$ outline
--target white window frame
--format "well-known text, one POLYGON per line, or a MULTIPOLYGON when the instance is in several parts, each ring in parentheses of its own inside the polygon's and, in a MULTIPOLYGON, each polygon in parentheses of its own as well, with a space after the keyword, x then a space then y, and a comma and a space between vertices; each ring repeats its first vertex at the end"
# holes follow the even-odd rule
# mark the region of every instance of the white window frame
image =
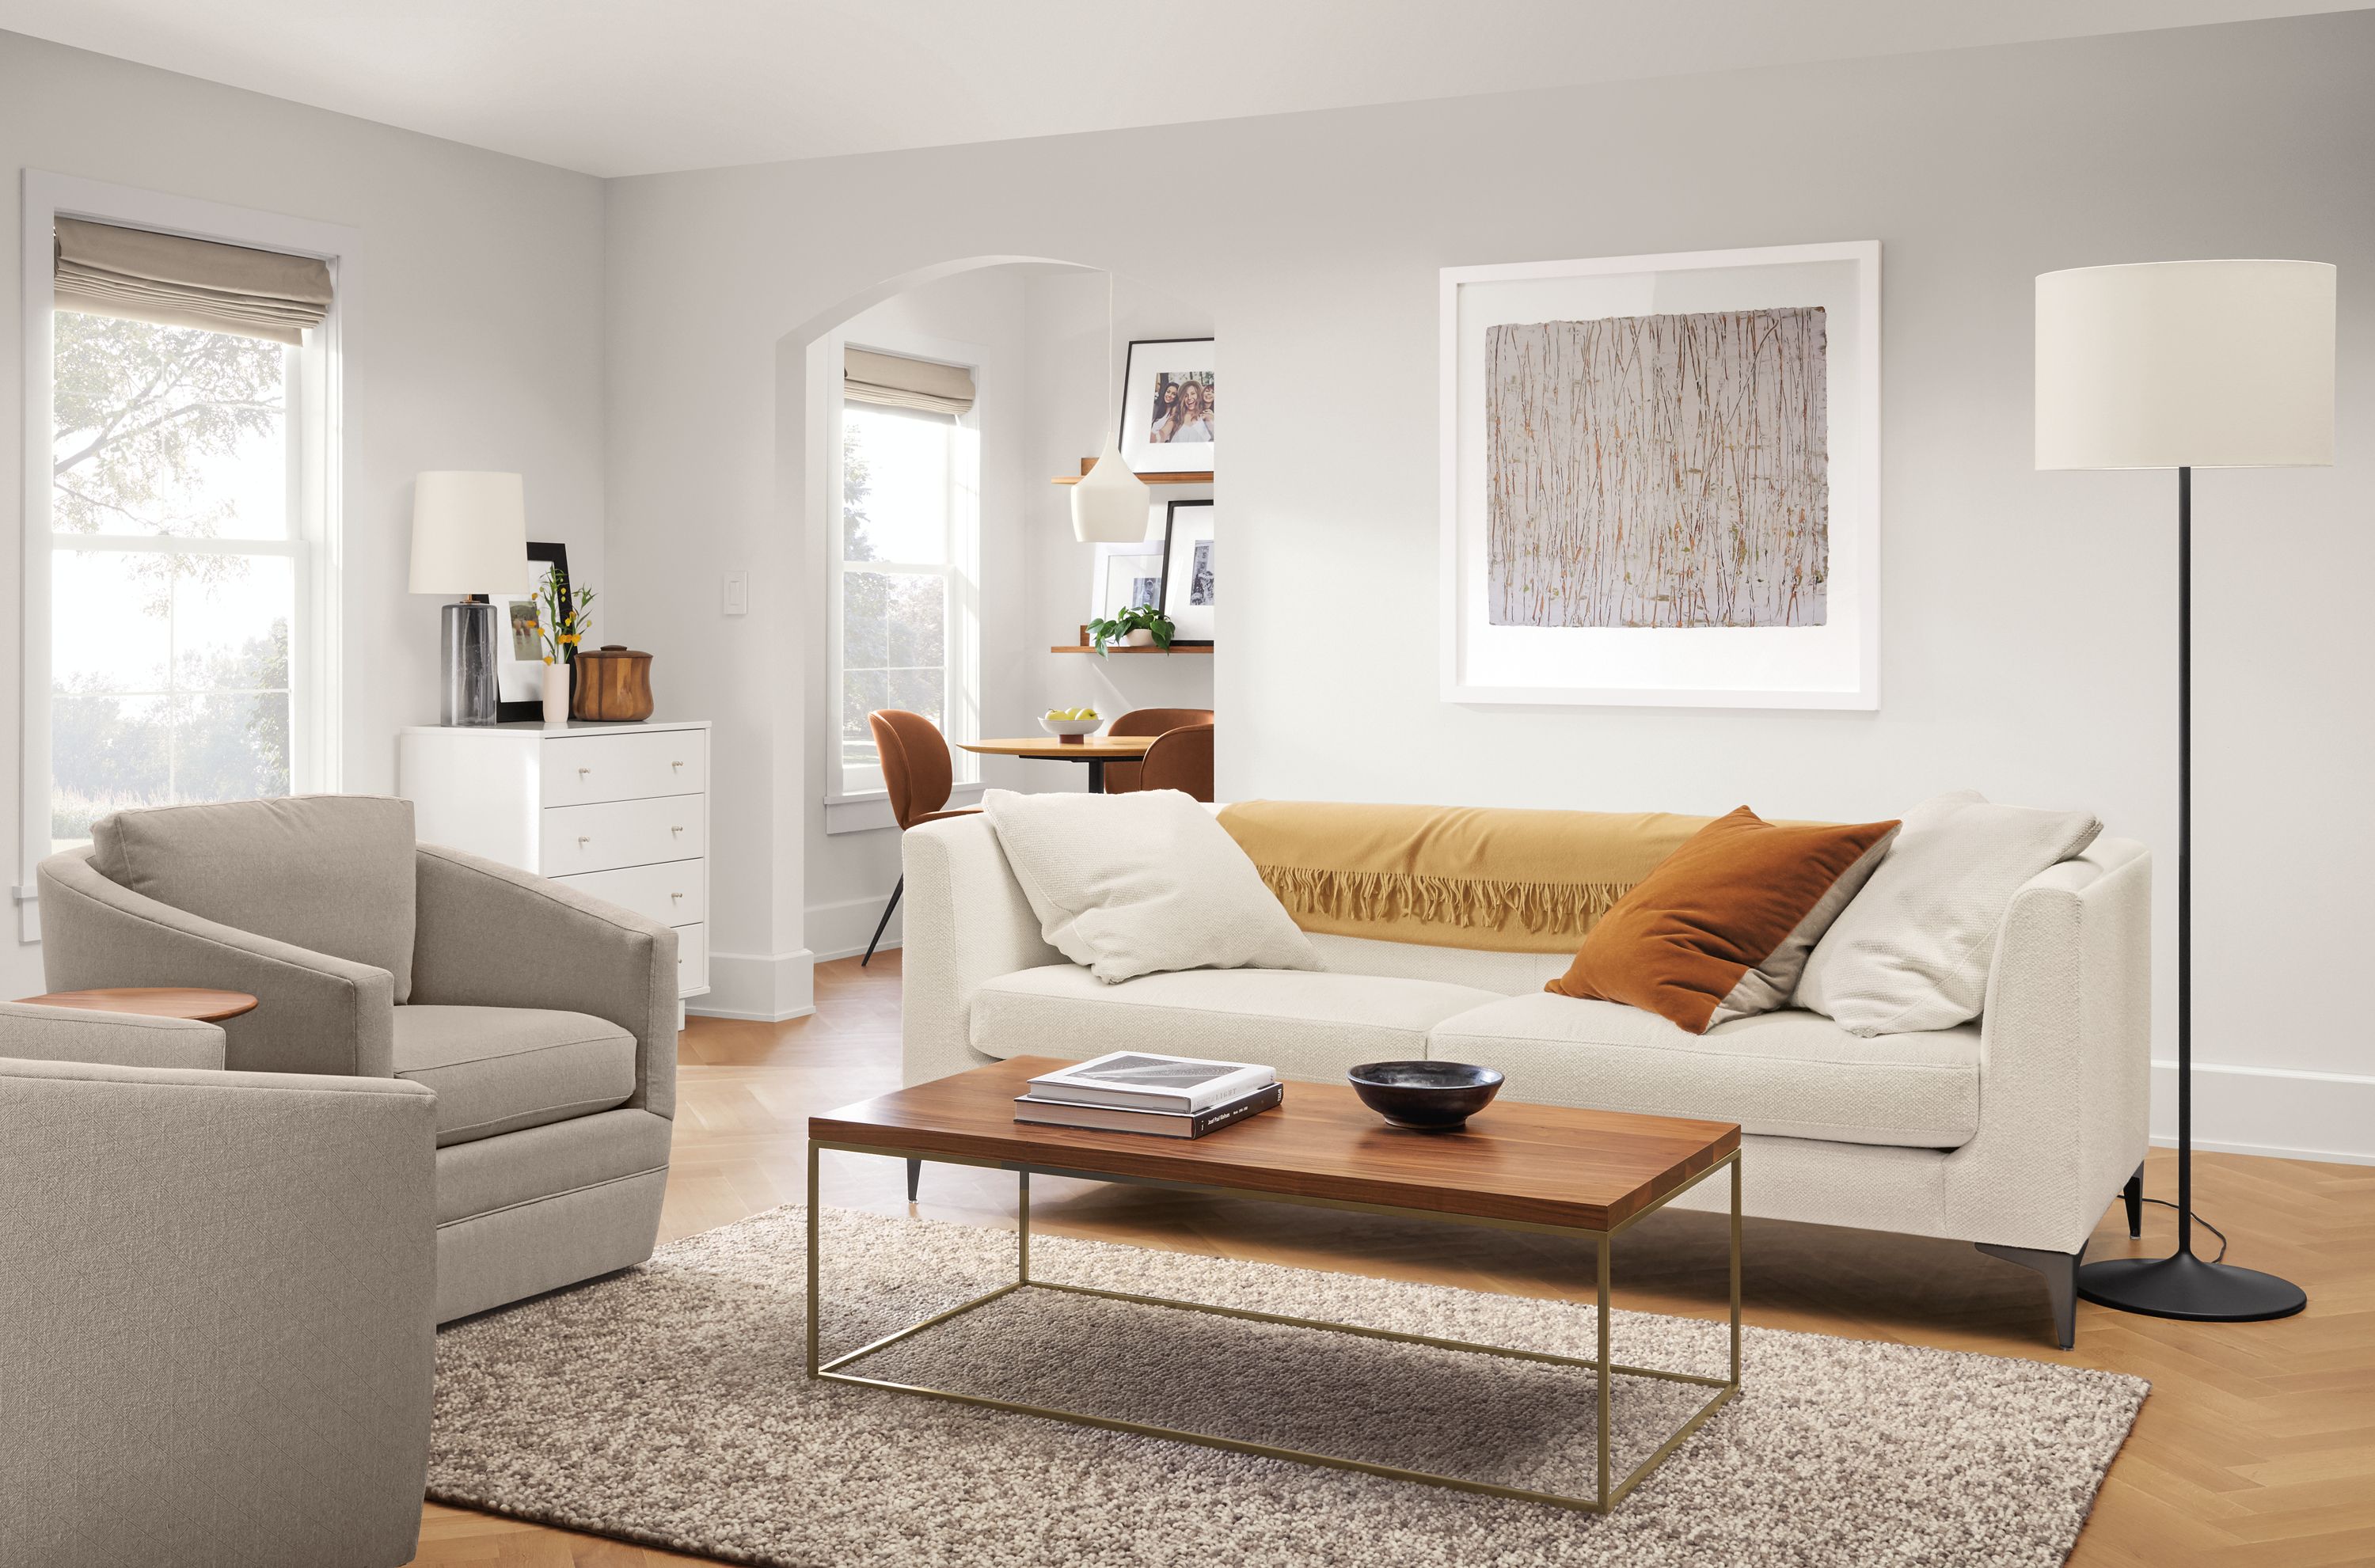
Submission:
POLYGON ((275 214, 27 169, 24 174, 21 275, 24 395, 21 614, 19 875, 13 891, 20 914, 20 942, 40 940, 35 867, 51 851, 51 560, 54 546, 51 452, 53 442, 53 224, 62 216, 319 258, 328 265, 334 290, 329 314, 291 360, 289 438, 292 491, 287 540, 253 542, 111 540, 105 548, 288 556, 297 563, 291 633, 291 792, 335 792, 341 786, 342 497, 342 319, 350 301, 360 237, 352 230, 275 214))
POLYGON ((981 645, 979 596, 983 487, 987 465, 982 445, 984 412, 997 394, 983 368, 988 351, 977 345, 904 333, 860 332, 823 338, 826 386, 813 402, 824 414, 819 427, 821 478, 813 513, 822 524, 825 700, 822 703, 825 831, 830 834, 895 828, 884 788, 848 790, 843 786, 841 703, 844 686, 843 561, 843 352, 847 347, 963 367, 975 377, 975 407, 954 423, 975 442, 974 489, 967 492, 951 474, 951 531, 947 565, 938 566, 892 562, 856 562, 858 570, 939 575, 947 584, 949 613, 947 634, 950 686, 944 731, 951 746, 954 780, 951 806, 975 805, 982 790, 978 757, 959 748, 963 742, 979 738, 981 645))

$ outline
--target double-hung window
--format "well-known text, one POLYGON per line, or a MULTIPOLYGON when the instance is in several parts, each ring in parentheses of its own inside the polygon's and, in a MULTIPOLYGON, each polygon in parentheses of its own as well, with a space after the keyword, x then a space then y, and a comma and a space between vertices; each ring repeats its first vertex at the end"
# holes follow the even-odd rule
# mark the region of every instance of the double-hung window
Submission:
POLYGON ((45 528, 28 599, 48 668, 26 691, 29 725, 46 745, 45 834, 28 815, 29 851, 63 848, 89 839, 92 820, 117 808, 272 796, 336 786, 330 482, 334 464, 331 261, 58 215, 48 370, 51 443, 45 528))
MULTIPOLYGON (((884 788, 868 714, 889 708, 923 714, 953 741, 973 737, 978 703, 975 585, 979 504, 978 415, 970 369, 899 355, 847 348, 841 404, 839 454, 841 517, 832 548, 832 678, 839 696, 831 794, 846 798, 884 788)), ((957 780, 973 778, 971 753, 954 755, 957 780)))

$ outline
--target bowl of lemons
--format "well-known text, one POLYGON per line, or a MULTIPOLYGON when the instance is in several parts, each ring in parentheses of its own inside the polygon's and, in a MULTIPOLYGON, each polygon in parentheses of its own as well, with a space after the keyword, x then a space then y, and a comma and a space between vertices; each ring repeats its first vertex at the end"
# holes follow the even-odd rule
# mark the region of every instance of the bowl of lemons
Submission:
POLYGON ((1046 732, 1069 743, 1081 743, 1084 737, 1097 729, 1103 721, 1093 706, 1069 709, 1050 709, 1038 722, 1046 732))

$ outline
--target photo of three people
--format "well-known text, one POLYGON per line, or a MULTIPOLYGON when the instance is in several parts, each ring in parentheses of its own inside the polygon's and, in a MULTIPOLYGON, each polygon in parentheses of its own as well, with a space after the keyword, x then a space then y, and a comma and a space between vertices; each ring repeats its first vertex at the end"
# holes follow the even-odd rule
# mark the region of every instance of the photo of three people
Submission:
POLYGON ((1213 442, 1213 404, 1214 376, 1212 371, 1185 371, 1158 374, 1153 390, 1153 406, 1148 438, 1153 444, 1213 442))

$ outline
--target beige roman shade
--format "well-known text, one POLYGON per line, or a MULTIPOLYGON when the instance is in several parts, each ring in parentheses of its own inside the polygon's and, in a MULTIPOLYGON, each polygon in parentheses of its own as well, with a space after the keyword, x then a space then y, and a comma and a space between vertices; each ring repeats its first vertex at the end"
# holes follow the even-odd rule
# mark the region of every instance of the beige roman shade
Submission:
POLYGON ((321 259, 219 243, 79 219, 55 218, 55 302, 58 309, 264 338, 294 346, 302 343, 302 330, 324 321, 332 299, 329 268, 321 259))
POLYGON ((972 373, 968 369, 853 348, 845 348, 845 399, 879 406, 959 416, 970 410, 976 395, 972 373))

